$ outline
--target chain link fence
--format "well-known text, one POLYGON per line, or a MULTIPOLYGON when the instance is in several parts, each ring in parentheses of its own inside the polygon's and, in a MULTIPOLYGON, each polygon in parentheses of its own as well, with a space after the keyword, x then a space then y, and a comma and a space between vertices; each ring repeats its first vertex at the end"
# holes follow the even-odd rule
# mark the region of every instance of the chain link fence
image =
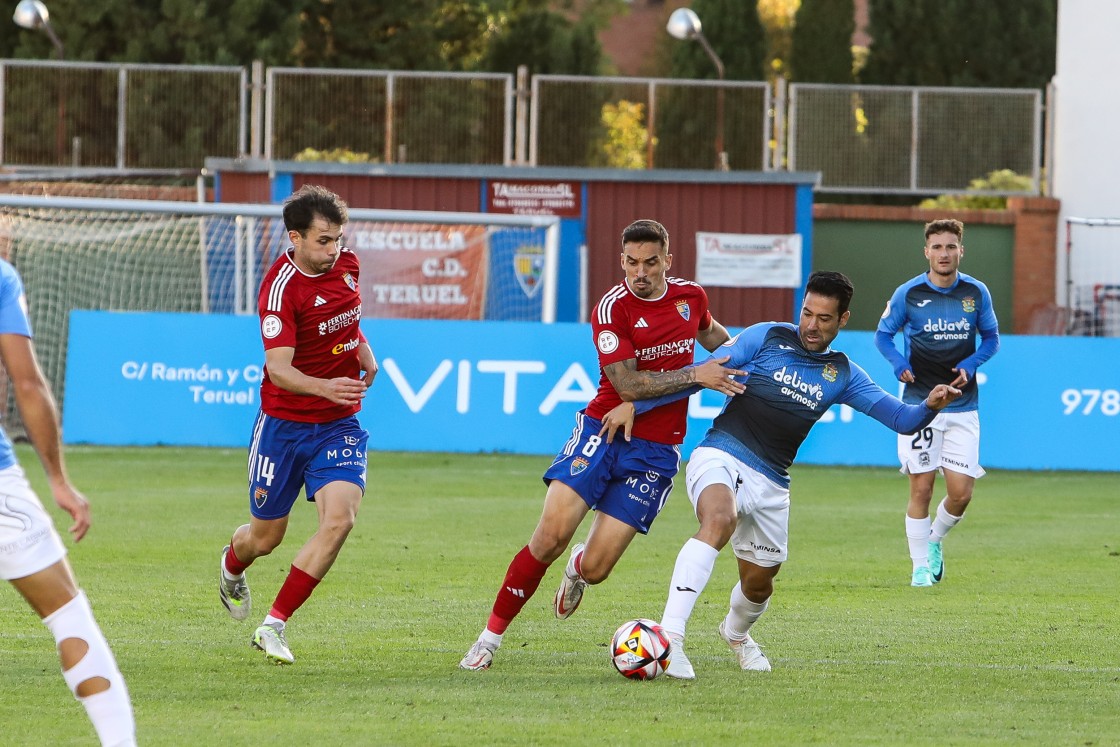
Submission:
POLYGON ((518 75, 288 68, 187 66, 0 60, 0 166, 52 168, 199 169, 207 157, 291 160, 312 149, 320 159, 394 163, 677 169, 791 170, 821 172, 820 191, 918 195, 970 191, 980 194, 1039 194, 1042 183, 1042 91, 1029 89, 935 88, 801 84, 771 88, 766 82, 546 75, 518 75), (1029 187, 974 189, 972 182, 996 171, 1009 171, 1029 179, 1029 187))

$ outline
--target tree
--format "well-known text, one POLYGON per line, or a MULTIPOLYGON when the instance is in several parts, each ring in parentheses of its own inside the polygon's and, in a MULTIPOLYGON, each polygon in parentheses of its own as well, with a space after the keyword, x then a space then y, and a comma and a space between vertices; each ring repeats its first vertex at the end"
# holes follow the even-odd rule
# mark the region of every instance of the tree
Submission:
POLYGON ((854 31, 854 5, 852 0, 802 0, 796 15, 792 32, 791 78, 799 82, 836 83, 840 84, 853 82, 851 38, 854 31))
POLYGON ((991 0, 981 3, 970 0, 869 0, 869 33, 872 39, 868 62, 861 75, 862 83, 894 85, 1019 87, 1044 88, 1055 73, 1057 0, 991 0))

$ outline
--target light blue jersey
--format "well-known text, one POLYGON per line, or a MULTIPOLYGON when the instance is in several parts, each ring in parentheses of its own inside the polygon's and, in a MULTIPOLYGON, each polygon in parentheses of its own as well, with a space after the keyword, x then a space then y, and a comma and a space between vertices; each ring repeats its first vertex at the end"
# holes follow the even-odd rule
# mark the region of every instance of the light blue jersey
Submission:
MULTIPOLYGON (((801 343, 797 326, 789 323, 768 322, 751 326, 716 351, 710 358, 730 357, 727 367, 748 371, 745 392, 728 398, 723 409, 699 445, 722 449, 786 488, 789 484, 788 469, 811 428, 833 404, 846 404, 900 433, 912 433, 928 425, 937 414, 923 404, 907 405, 885 391, 843 353, 831 349, 818 353, 807 350, 801 343)), ((699 389, 693 387, 675 395, 636 403, 636 410, 642 411, 675 397, 686 396, 699 389)))
MULTIPOLYGON (((0 260, 0 334, 16 334, 31 337, 31 330, 27 312, 27 306, 21 279, 13 266, 8 261, 0 260)), ((0 428, 0 470, 17 464, 12 444, 6 433, 0 428)))
POLYGON ((875 337, 875 345, 893 367, 896 378, 909 368, 916 380, 904 387, 903 401, 910 403, 922 401, 937 384, 950 384, 958 376, 952 369, 965 369, 969 380, 962 388, 962 396, 944 408, 948 413, 978 410, 978 391, 975 378, 976 369, 994 355, 999 346, 998 324, 989 291, 983 283, 959 271, 957 281, 950 288, 940 288, 929 282, 926 272, 896 288, 879 323, 875 337), (904 333, 903 350, 901 356, 894 344, 894 337, 901 329, 904 333), (978 334, 982 342, 977 346, 978 334))

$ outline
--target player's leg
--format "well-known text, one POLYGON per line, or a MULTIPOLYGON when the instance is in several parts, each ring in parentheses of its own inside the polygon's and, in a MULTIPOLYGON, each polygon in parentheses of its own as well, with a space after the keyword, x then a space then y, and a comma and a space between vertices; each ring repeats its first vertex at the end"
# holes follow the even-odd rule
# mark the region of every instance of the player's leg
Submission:
POLYGON ((909 553, 912 563, 911 586, 924 587, 932 586, 933 582, 929 569, 929 539, 931 524, 929 509, 944 438, 943 421, 936 419, 932 424, 916 434, 898 436, 898 453, 901 464, 901 471, 909 477, 909 497, 905 520, 905 532, 909 553))
POLYGON ((367 466, 366 447, 368 436, 354 416, 322 426, 311 449, 312 457, 307 464, 305 476, 307 494, 315 500, 318 516, 318 529, 298 551, 268 613, 253 635, 253 645, 266 653, 266 657, 277 663, 294 663, 285 638, 285 628, 290 616, 307 601, 319 583, 333 565, 355 523, 364 492, 367 466))
POLYGON ((460 663, 461 669, 480 670, 489 668, 506 630, 538 588, 547 569, 564 551, 582 520, 590 509, 588 504, 573 488, 557 479, 552 479, 548 487, 541 516, 529 542, 511 560, 495 599, 485 628, 460 663))
POLYGON ((976 411, 958 413, 948 415, 941 455, 941 462, 947 493, 938 506, 931 528, 928 547, 931 575, 934 582, 940 582, 944 574, 944 560, 942 543, 946 536, 961 520, 972 498, 975 481, 985 473, 979 462, 979 420, 976 411))
POLYGON ((780 570, 781 563, 765 566, 738 557, 740 582, 732 588, 728 614, 718 627, 720 635, 736 655, 742 670, 770 671, 771 665, 759 646, 749 634, 751 628, 766 611, 773 592, 773 579, 780 570))
POLYGON ((63 559, 42 570, 11 582, 43 621, 55 639, 64 679, 71 691, 83 706, 103 745, 135 745, 135 723, 128 690, 114 657, 94 617, 86 596, 77 586, 67 562, 63 559))
POLYGON ((610 478, 593 507, 598 512, 585 545, 579 543, 573 549, 554 599, 554 612, 559 619, 566 619, 578 608, 587 586, 600 583, 606 579, 636 533, 646 534, 670 495, 680 462, 679 450, 674 446, 634 438, 630 442, 618 441, 610 447, 615 458, 610 470, 610 478))
POLYGON ((135 745, 135 724, 127 688, 111 651, 94 618, 85 595, 78 586, 66 560, 66 551, 59 535, 41 502, 31 489, 21 468, 16 465, 0 471, 0 579, 9 581, 43 621, 55 639, 64 679, 71 691, 82 704, 102 743, 106 745, 135 745))
POLYGON ((678 679, 695 679, 694 669, 684 649, 684 640, 688 621, 700 596, 710 579, 718 554, 731 538, 738 520, 735 491, 741 483, 737 461, 725 452, 708 447, 700 447, 694 450, 686 471, 686 486, 700 526, 696 534, 683 545, 676 558, 661 623, 673 643, 674 653, 665 674, 678 679))
POLYGON ((245 571, 258 558, 269 554, 283 542, 288 523, 288 515, 304 484, 304 468, 310 457, 308 449, 308 425, 270 417, 261 412, 255 422, 248 452, 248 490, 250 522, 238 527, 220 554, 219 590, 220 600, 234 619, 245 620, 251 612, 251 595, 245 571))

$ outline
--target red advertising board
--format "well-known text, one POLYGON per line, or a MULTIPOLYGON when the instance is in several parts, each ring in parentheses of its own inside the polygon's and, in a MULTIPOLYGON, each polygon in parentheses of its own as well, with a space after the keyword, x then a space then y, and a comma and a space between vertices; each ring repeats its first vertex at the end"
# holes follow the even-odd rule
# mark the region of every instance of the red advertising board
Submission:
POLYGON ((485 307, 487 276, 487 228, 475 225, 429 225, 353 221, 346 226, 347 246, 357 254, 361 263, 360 285, 364 317, 416 319, 482 319, 485 307))

